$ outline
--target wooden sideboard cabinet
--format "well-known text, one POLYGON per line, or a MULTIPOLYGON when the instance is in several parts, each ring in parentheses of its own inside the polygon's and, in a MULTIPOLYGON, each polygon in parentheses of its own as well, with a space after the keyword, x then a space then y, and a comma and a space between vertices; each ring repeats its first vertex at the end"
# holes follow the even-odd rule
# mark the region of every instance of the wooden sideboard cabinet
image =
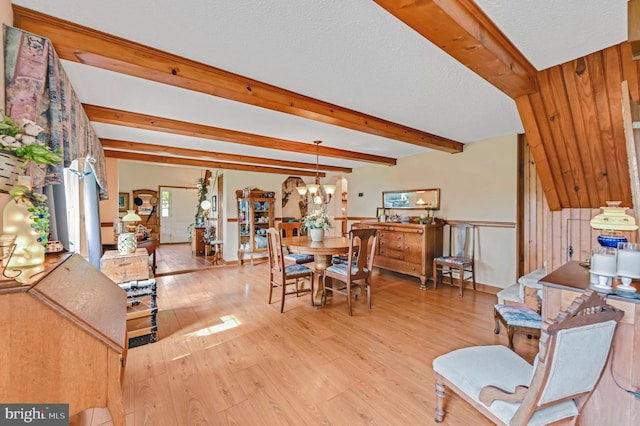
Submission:
POLYGON ((417 277, 421 280, 421 290, 426 290, 426 283, 432 276, 433 258, 442 255, 443 247, 443 224, 416 224, 369 222, 354 223, 354 228, 372 228, 377 230, 377 246, 374 259, 374 266, 381 268, 417 277))
MULTIPOLYGON (((27 282, 0 281, 0 319, 2 326, 0 333, 0 363, 4 366, 0 383, 0 400, 4 403, 69 403, 69 415, 73 416, 87 408, 108 407, 114 426, 125 425, 121 383, 126 350, 125 344, 126 328, 126 293, 110 279, 99 271, 77 253, 42 271, 35 280, 27 282)), ((25 269, 22 274, 27 275, 32 271, 25 269)))

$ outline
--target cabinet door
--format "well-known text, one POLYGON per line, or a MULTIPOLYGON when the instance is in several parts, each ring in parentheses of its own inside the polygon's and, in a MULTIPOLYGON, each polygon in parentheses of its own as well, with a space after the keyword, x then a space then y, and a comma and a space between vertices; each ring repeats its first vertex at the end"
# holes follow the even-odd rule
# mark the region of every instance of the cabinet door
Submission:
POLYGON ((252 214, 249 201, 246 199, 238 199, 238 213, 239 251, 247 252, 251 251, 251 238, 252 232, 250 219, 252 214))
POLYGON ((263 251, 267 250, 267 243, 266 232, 271 223, 271 209, 269 200, 265 198, 256 198, 251 201, 253 212, 253 221, 254 229, 253 233, 254 251, 263 251))
POLYGON ((411 263, 420 264, 422 263, 424 257, 423 244, 423 236, 418 234, 408 234, 404 236, 404 260, 411 263))

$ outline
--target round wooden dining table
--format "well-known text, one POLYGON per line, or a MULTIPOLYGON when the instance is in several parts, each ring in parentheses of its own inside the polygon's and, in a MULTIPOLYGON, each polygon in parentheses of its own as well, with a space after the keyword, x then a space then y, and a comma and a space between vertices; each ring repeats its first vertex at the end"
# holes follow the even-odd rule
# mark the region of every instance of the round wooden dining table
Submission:
POLYGON ((349 247, 349 237, 325 237, 323 241, 317 242, 312 241, 308 236, 299 236, 295 237, 282 238, 282 244, 287 246, 290 252, 294 253, 309 254, 314 254, 314 267, 317 279, 316 281, 315 292, 313 299, 316 306, 320 306, 322 302, 322 295, 323 289, 322 276, 325 269, 331 265, 331 260, 333 255, 339 255, 348 253, 349 247))

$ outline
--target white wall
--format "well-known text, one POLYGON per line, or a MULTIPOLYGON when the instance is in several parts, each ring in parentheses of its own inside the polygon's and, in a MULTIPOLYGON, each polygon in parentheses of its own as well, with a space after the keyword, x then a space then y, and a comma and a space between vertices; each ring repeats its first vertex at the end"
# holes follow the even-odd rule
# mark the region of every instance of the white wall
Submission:
MULTIPOLYGON (((374 217, 376 208, 382 205, 382 191, 427 188, 441 188, 441 208, 435 216, 446 219, 482 221, 515 222, 517 207, 517 135, 512 135, 467 144, 462 154, 448 154, 437 151, 401 159, 395 167, 374 165, 356 169, 348 178, 349 184, 348 215, 374 217), (364 193, 361 198, 357 193, 364 193)), ((480 227, 478 236, 476 258, 477 282, 505 288, 516 281, 516 228, 480 227)))
MULTIPOLYGON (((148 163, 144 163, 129 161, 119 161, 119 192, 131 192, 135 190, 142 189, 158 190, 158 186, 178 186, 195 187, 198 179, 204 177, 205 169, 190 167, 178 167, 148 163)), ((195 200, 193 205, 197 204, 197 200, 195 200)))
MULTIPOLYGON (((112 222, 117 217, 121 217, 125 214, 118 211, 118 192, 129 192, 129 206, 133 209, 132 191, 140 189, 158 190, 159 185, 195 187, 197 179, 204 176, 204 170, 198 168, 169 166, 156 164, 118 160, 107 157, 106 161, 107 173, 107 184, 109 195, 109 200, 100 201, 100 222, 112 222)), ((102 243, 110 243, 114 241, 113 227, 101 227, 102 243)), ((193 200, 195 205, 198 200, 193 200)))

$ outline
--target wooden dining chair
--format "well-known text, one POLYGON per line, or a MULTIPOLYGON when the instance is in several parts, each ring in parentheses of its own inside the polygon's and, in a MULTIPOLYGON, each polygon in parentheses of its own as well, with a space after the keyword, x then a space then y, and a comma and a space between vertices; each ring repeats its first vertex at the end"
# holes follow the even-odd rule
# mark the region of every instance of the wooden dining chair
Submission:
POLYGON ((458 276, 458 281, 460 288, 459 296, 462 296, 465 282, 471 280, 473 290, 476 290, 475 269, 475 236, 476 232, 475 225, 464 223, 450 224, 449 241, 449 255, 434 258, 433 263, 433 273, 434 289, 436 289, 438 282, 442 282, 443 275, 448 274, 451 286, 454 282, 454 274, 458 276))
MULTIPOLYGON (((284 257, 285 263, 291 263, 302 264, 314 262, 314 256, 309 254, 295 253, 291 253, 286 246, 283 246, 284 257)), ((292 237, 301 235, 301 222, 282 222, 278 224, 278 228, 282 237, 292 237)))
POLYGON ((458 349, 434 359, 433 365, 436 381, 436 422, 442 422, 444 415, 443 407, 446 387, 450 389, 497 425, 543 425, 555 423, 565 419, 573 419, 569 424, 576 424, 581 410, 599 381, 608 358, 616 326, 624 312, 606 304, 602 297, 588 289, 565 310, 554 319, 543 322, 540 349, 533 366, 503 345, 477 346, 458 349))
POLYGON ((334 264, 326 268, 323 275, 323 292, 322 296, 323 304, 326 300, 327 292, 344 294, 347 298, 349 315, 352 316, 352 290, 362 287, 366 290, 368 308, 371 309, 371 276, 376 243, 376 229, 354 229, 349 232, 349 246, 347 262, 334 264), (327 285, 327 278, 333 279, 330 286, 327 285))
POLYGON ((278 287, 281 288, 281 305, 280 312, 284 313, 285 296, 294 294, 298 297, 302 294, 307 293, 311 293, 311 304, 314 305, 313 298, 314 287, 313 270, 306 266, 298 264, 285 264, 284 259, 280 232, 274 228, 269 228, 267 232, 268 255, 269 271, 269 305, 272 301, 273 289, 278 287), (304 278, 308 278, 310 282, 310 288, 305 289, 300 288, 299 281, 304 278), (292 290, 287 289, 291 286, 295 286, 292 290))

